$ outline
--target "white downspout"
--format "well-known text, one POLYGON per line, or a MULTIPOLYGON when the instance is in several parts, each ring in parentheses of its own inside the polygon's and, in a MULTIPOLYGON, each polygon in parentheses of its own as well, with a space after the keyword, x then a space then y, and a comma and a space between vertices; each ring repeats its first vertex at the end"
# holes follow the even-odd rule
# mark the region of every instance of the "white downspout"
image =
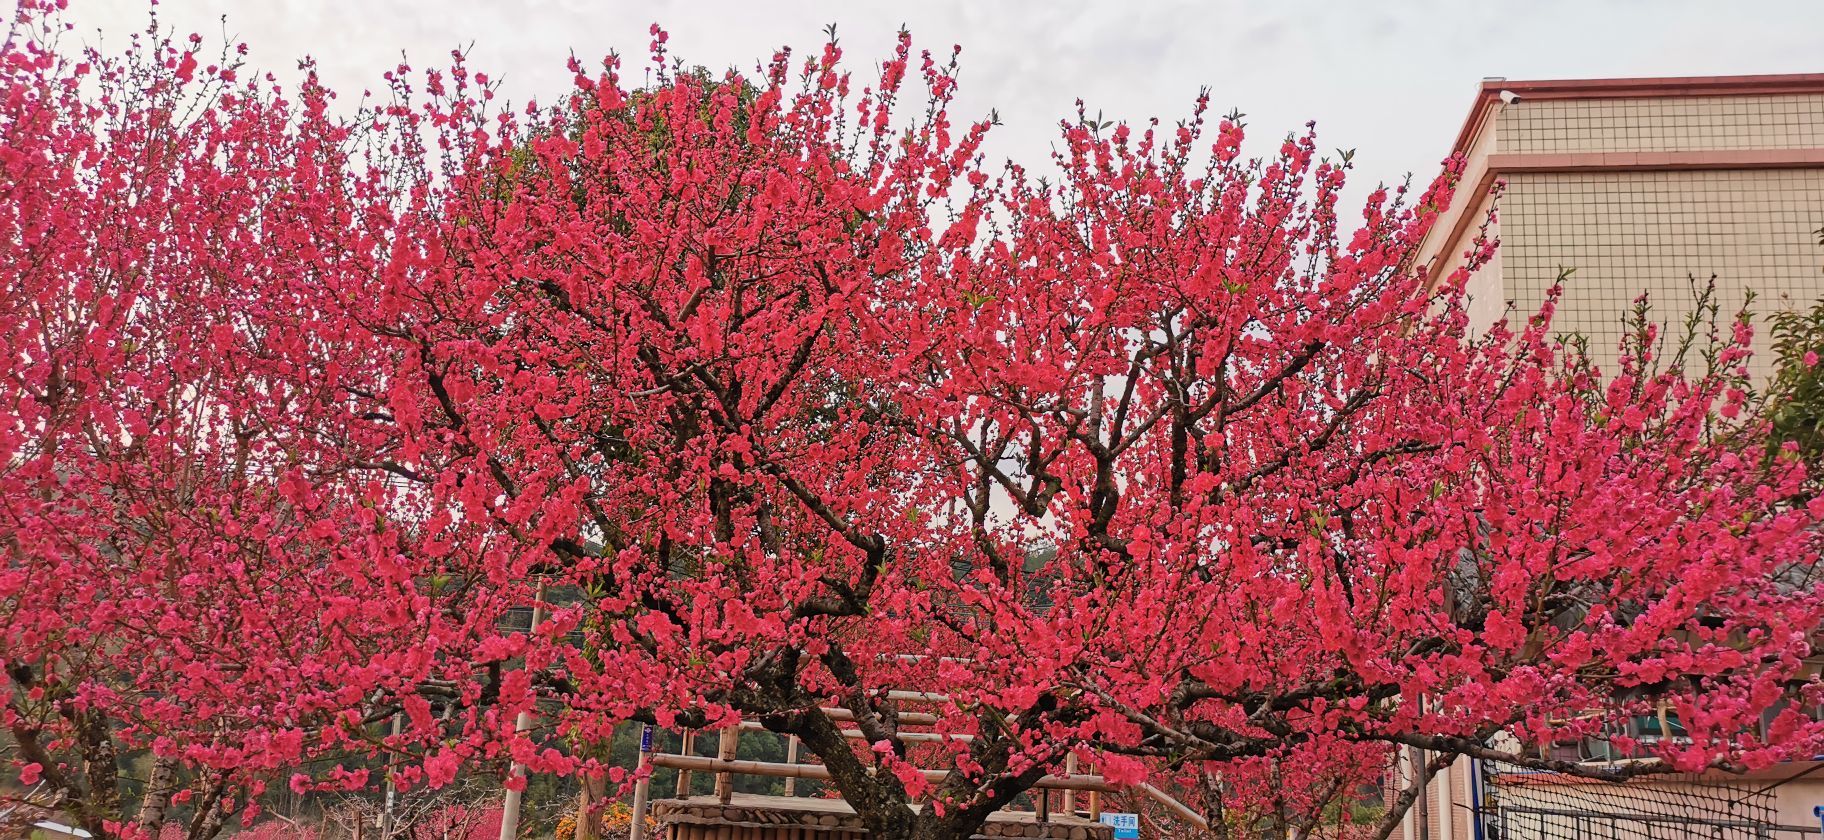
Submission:
MULTIPOLYGON (((1402 820, 1403 825, 1402 840, 1417 840, 1417 829, 1415 811, 1409 806, 1402 820)), ((1413 749, 1409 747, 1400 754, 1407 770, 1406 777, 1416 781, 1418 774, 1413 749)))
POLYGON ((1454 762, 1450 765, 1446 766, 1438 776, 1439 792, 1437 811, 1439 816, 1440 830, 1439 840, 1454 840, 1453 822, 1454 800, 1452 779, 1456 766, 1454 762))

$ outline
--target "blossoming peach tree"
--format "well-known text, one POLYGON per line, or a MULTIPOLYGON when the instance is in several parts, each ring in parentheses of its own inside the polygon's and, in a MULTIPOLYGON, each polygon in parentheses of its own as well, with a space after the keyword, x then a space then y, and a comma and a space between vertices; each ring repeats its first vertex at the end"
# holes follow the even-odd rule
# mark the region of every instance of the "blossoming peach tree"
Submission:
POLYGON ((631 90, 615 60, 584 67, 555 108, 498 109, 489 80, 465 66, 390 73, 384 95, 344 108, 311 74, 294 90, 152 30, 119 56, 65 48, 56 9, 28 2, 0 56, 0 337, 1 687, 19 798, 68 813, 98 838, 154 834, 181 813, 189 837, 210 837, 275 779, 301 790, 378 786, 377 755, 394 784, 442 786, 463 772, 629 777, 591 752, 622 722, 712 728, 746 720, 798 738, 880 838, 961 838, 1074 756, 1113 782, 1221 780, 1210 816, 1307 790, 1292 807, 1315 813, 1402 748, 1599 777, 1764 766, 1819 746, 1812 654, 1824 606, 1815 577, 1823 512, 1803 459, 1739 456, 1746 324, 1701 372, 1653 362, 1651 342, 1599 377, 1551 340, 1549 311, 1481 337, 1467 334, 1458 274, 1430 285, 1404 263, 1449 199, 1454 167, 1424 191, 1376 190, 1354 220, 1337 209, 1348 158, 1321 159, 1308 132, 1259 159, 1243 156, 1240 117, 1134 126, 1067 120, 1049 168, 985 167, 979 148, 992 122, 954 123, 955 64, 900 45, 862 84, 841 69, 839 45, 723 78, 674 70, 655 28, 653 86, 631 90), (1690 735, 1626 766, 1561 763, 1529 749, 1666 702, 1690 735), (894 689, 927 689, 940 743, 914 742, 894 689), (116 769, 128 751, 150 752, 150 777, 129 783, 116 769), (507 618, 537 603, 549 618, 530 631, 507 618))

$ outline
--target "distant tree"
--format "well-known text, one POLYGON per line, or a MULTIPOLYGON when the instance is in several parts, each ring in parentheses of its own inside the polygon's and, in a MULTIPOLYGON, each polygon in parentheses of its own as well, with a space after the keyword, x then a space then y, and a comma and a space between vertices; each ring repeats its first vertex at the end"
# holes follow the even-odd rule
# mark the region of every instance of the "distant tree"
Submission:
POLYGON ((1770 351, 1775 357, 1775 371, 1766 390, 1767 415, 1774 427, 1768 443, 1776 457, 1796 457, 1812 465, 1824 463, 1824 365, 1819 362, 1824 356, 1824 300, 1819 300, 1809 307, 1781 310, 1772 315, 1770 351), (1795 449, 1789 453, 1784 452, 1789 443, 1795 449))
MULTIPOLYGON (((358 835, 379 840, 495 840, 498 836, 502 814, 497 786, 465 780, 436 790, 420 789, 401 793, 385 801, 358 796, 345 796, 326 810, 326 822, 337 827, 342 836, 353 837, 358 835)), ((282 824, 275 819, 265 825, 282 824)), ((274 837, 285 837, 290 835, 279 833, 274 837)))

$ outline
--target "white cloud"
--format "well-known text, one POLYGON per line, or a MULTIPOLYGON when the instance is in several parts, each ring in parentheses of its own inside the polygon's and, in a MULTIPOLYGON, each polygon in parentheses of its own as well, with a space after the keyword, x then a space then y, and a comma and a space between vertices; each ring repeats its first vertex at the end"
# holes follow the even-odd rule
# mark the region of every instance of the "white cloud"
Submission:
MULTIPOLYGON (((1238 107, 1266 144, 1316 118, 1324 147, 1357 148, 1358 187, 1416 170, 1428 176, 1456 133, 1477 82, 1483 75, 1542 78, 1824 71, 1824 5, 1816 2, 1586 2, 1575 0, 1467 4, 1450 0, 1388 0, 1372 3, 1031 0, 924 0, 912 3, 722 0, 574 0, 391 2, 380 0, 168 0, 159 7, 166 24, 210 36, 226 30, 249 43, 256 63, 288 74, 298 56, 314 53, 327 80, 348 97, 372 86, 406 52, 418 66, 441 62, 451 49, 473 43, 472 65, 502 79, 512 100, 550 99, 569 85, 564 60, 573 51, 588 60, 618 49, 631 67, 643 61, 652 21, 669 28, 674 54, 710 67, 752 67, 781 45, 816 50, 823 26, 835 21, 858 75, 886 55, 900 23, 910 26, 919 45, 943 53, 959 42, 965 49, 959 118, 982 115, 997 107, 1004 121, 988 150, 1037 163, 1078 96, 1110 116, 1137 119, 1158 115, 1167 124, 1186 114, 1199 87, 1212 87, 1214 111, 1238 107)), ((87 31, 100 26, 114 43, 146 22, 141 0, 73 0, 74 15, 87 31)))

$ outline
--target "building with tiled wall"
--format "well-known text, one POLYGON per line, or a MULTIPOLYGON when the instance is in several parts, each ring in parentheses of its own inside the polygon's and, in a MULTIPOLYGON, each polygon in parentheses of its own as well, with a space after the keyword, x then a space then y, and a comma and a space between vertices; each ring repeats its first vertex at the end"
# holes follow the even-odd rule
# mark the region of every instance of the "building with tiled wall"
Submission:
POLYGON ((1693 306, 1691 279, 1703 282, 1715 275, 1724 314, 1732 313, 1752 289, 1760 312, 1824 297, 1824 258, 1816 233, 1824 224, 1824 74, 1770 76, 1525 82, 1494 79, 1484 82, 1455 146, 1468 162, 1458 200, 1419 250, 1420 263, 1437 277, 1457 267, 1494 205, 1500 212, 1488 231, 1501 240, 1497 257, 1470 281, 1472 325, 1481 329, 1507 313, 1509 302, 1521 318, 1534 312, 1562 269, 1574 269, 1554 323, 1559 330, 1587 335, 1599 365, 1613 370, 1621 317, 1638 294, 1648 292, 1659 322, 1680 324, 1693 306), (1498 181, 1506 186, 1498 200, 1489 194, 1498 181))
MULTIPOLYGON (((1417 262, 1436 280, 1458 267, 1494 208, 1500 212, 1486 230, 1501 242, 1495 256, 1468 281, 1472 327, 1480 331, 1511 312, 1521 319, 1536 311, 1562 269, 1575 269, 1553 323, 1558 330, 1584 333, 1600 367, 1614 370, 1622 316, 1641 292, 1649 292, 1657 321, 1678 325, 1693 308, 1691 281, 1715 277, 1724 314, 1733 313, 1753 289, 1756 312, 1808 304, 1824 296, 1824 254, 1817 231, 1824 226, 1824 74, 1770 76, 1556 81, 1485 80, 1454 146, 1467 162, 1456 202, 1421 246, 1417 262)), ((1689 801, 1741 801, 1732 784, 1761 792, 1769 821, 1817 830, 1811 806, 1824 803, 1824 768, 1807 761, 1758 773, 1752 778, 1669 781, 1633 788, 1641 798, 1631 809, 1676 811, 1689 801)), ((1427 783, 1424 795, 1396 836, 1408 840, 1492 840, 1496 817, 1485 766, 1462 758, 1427 783)), ((1506 840, 1583 836, 1727 836, 1744 829, 1560 816, 1510 824, 1506 840)), ((1414 756, 1402 755, 1394 777, 1396 787, 1410 778, 1414 756)), ((1578 744, 1560 747, 1572 761, 1597 748, 1578 744)), ((1507 806, 1526 802, 1525 790, 1509 788, 1507 806)), ((1660 719, 1659 726, 1677 738, 1677 721, 1660 719)), ((1753 365, 1759 374, 1770 368, 1765 355, 1753 365)), ((1580 783, 1560 776, 1553 783, 1572 787, 1580 783)))

